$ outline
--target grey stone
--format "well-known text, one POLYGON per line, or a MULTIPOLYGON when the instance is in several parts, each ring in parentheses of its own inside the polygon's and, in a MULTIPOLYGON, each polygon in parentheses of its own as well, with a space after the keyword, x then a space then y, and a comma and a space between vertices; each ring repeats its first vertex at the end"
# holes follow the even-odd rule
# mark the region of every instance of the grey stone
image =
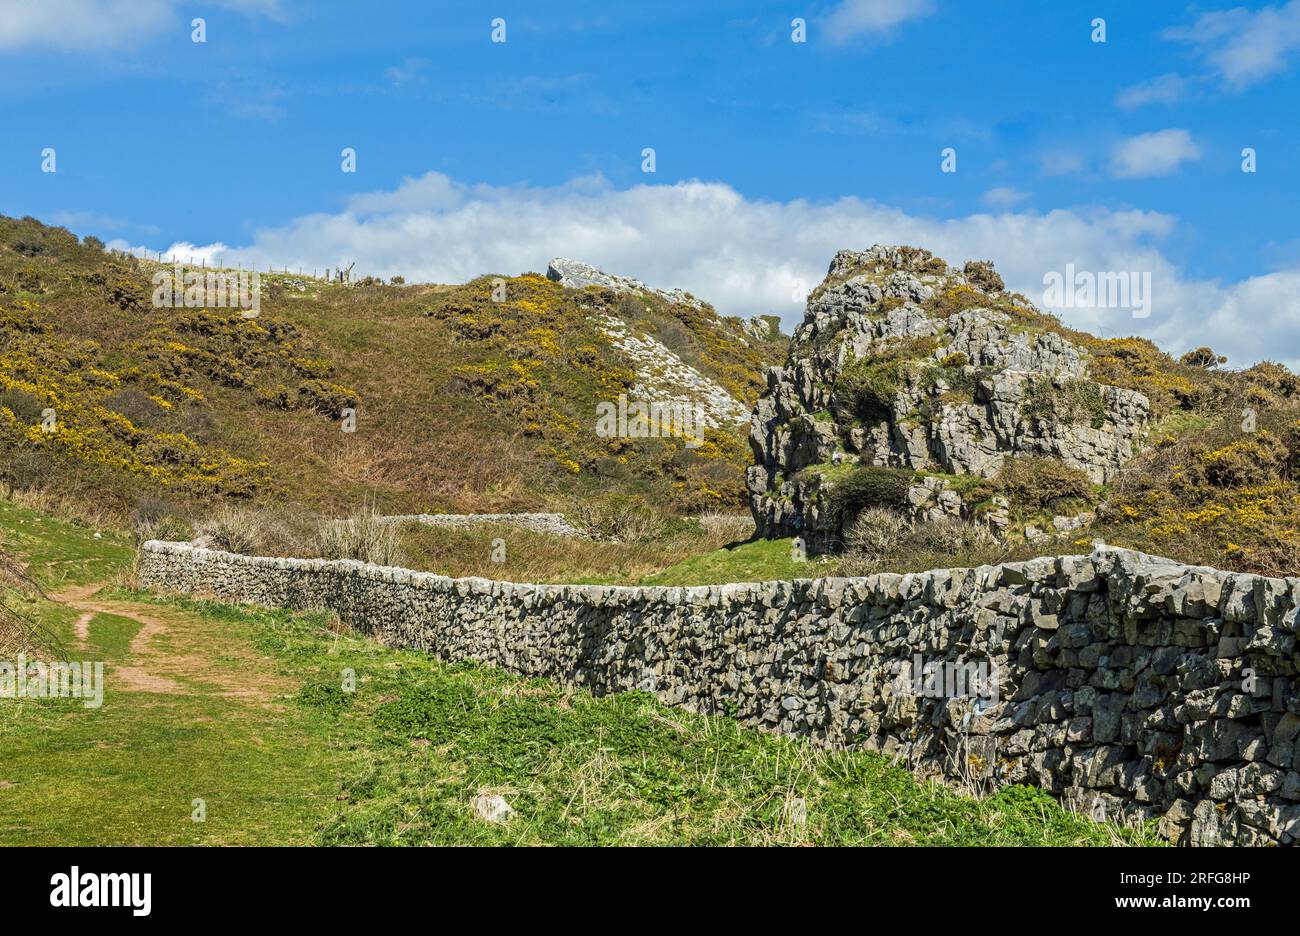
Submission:
MULTIPOLYGON (((1086 472, 1095 482, 1107 482, 1132 455, 1149 416, 1149 400, 1135 391, 1093 383, 1101 407, 1089 424, 1028 410, 1025 404, 1032 382, 1046 381, 1059 390, 1089 379, 1086 353, 1055 332, 1025 333, 1004 313, 988 308, 971 308, 946 317, 931 316, 920 306, 936 291, 961 287, 979 293, 980 288, 924 250, 877 245, 865 251, 840 251, 831 262, 825 281, 810 297, 785 366, 767 371, 767 387, 750 417, 750 440, 756 462, 747 473, 751 509, 762 536, 802 536, 813 552, 834 548, 842 537, 841 518, 828 507, 835 482, 807 469, 826 463, 842 447, 859 464, 991 477, 1009 454, 1053 457, 1086 472), (864 359, 903 339, 933 338, 935 363, 955 360, 975 389, 970 399, 953 398, 948 384, 911 369, 902 374, 894 399, 881 401, 877 411, 865 415, 836 393, 840 377, 849 361, 864 359)), ((1011 521, 1005 502, 975 514, 941 478, 925 477, 907 492, 907 510, 916 520, 952 516, 976 520, 1003 534, 1011 521)), ((1054 517, 1054 531, 1065 534, 1091 522, 1090 514, 1054 517)), ((1032 540, 1046 539, 1048 534, 1032 525, 1023 532, 1032 540)))

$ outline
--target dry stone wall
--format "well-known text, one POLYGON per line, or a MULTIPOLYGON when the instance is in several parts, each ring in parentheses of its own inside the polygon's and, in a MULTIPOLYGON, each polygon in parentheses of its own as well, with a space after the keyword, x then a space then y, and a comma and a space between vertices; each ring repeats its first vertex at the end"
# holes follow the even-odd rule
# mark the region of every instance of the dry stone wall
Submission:
POLYGON ((687 588, 536 585, 448 577, 346 561, 257 558, 151 541, 141 548, 140 578, 149 587, 265 606, 328 610, 391 645, 420 649, 448 660, 477 660, 524 676, 549 678, 600 694, 643 688, 669 704, 731 715, 758 728, 895 754, 918 772, 991 785, 1033 783, 1093 817, 1159 818, 1163 833, 1188 844, 1293 844, 1300 836, 1300 687, 1295 629, 1300 582, 1193 567, 1129 551, 1101 548, 1086 556, 1051 557, 981 568, 687 588), (987 670, 990 682, 960 687, 918 674, 948 673, 956 665, 987 670))
POLYGON ((391 515, 383 517, 384 521, 395 523, 418 523, 423 525, 455 529, 486 525, 508 525, 540 533, 563 536, 586 537, 586 533, 570 524, 561 513, 509 513, 505 514, 429 514, 391 515))

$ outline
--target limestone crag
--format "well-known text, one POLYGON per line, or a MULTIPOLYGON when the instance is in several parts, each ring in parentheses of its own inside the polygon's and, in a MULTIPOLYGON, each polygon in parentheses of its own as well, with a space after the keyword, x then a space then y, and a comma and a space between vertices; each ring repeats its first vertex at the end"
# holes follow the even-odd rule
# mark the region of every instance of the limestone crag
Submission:
POLYGON ((1096 483, 1106 483, 1133 454, 1149 415, 1149 401, 1140 393, 1094 382, 1088 378, 1086 353, 1058 332, 1033 324, 1042 317, 1020 297, 1009 297, 989 264, 972 262, 959 272, 923 249, 877 246, 865 251, 840 251, 832 261, 826 279, 810 297, 785 367, 767 371, 767 388, 751 415, 751 442, 756 462, 748 472, 751 507, 762 535, 799 535, 814 549, 833 547, 844 521, 827 507, 836 466, 878 466, 993 477, 1008 455, 1050 456, 1085 472, 1096 483))
POLYGON ((652 287, 639 280, 629 277, 607 273, 581 261, 565 258, 555 258, 549 264, 546 275, 550 279, 570 288, 582 289, 592 285, 624 293, 647 293, 655 295, 669 302, 686 304, 698 308, 704 308, 704 303, 680 289, 664 290, 652 287))
MULTIPOLYGON (((688 363, 655 337, 633 329, 615 315, 594 313, 598 323, 612 343, 632 359, 638 377, 630 395, 637 401, 690 413, 692 421, 697 410, 705 426, 713 429, 742 423, 749 417, 749 408, 719 384, 688 363)), ((652 295, 669 303, 687 305, 699 310, 706 305, 680 289, 662 290, 630 277, 607 273, 574 259, 554 258, 548 267, 547 277, 569 288, 581 289, 594 286, 620 293, 652 295)), ((737 333, 732 340, 745 342, 737 333)), ((754 335, 742 326, 741 331, 754 335)))
POLYGON ((638 400, 687 409, 693 413, 698 409, 705 426, 712 428, 743 423, 749 414, 748 408, 721 386, 681 359, 676 353, 652 336, 634 332, 615 316, 601 315, 600 320, 603 329, 614 345, 628 355, 635 365, 637 380, 631 395, 638 400))

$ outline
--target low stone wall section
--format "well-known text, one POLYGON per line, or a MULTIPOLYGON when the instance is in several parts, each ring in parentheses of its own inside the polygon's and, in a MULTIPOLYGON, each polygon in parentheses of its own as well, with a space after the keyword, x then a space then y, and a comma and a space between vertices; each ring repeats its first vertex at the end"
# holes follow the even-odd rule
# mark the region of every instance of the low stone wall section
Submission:
POLYGON ((672 705, 731 716, 765 730, 807 737, 820 744, 891 752, 917 772, 977 785, 1034 784, 1094 818, 1155 819, 1173 841, 1192 844, 1293 844, 1300 836, 1300 688, 1295 628, 1300 582, 1194 567, 1118 548, 969 569, 682 588, 537 585, 444 576, 346 561, 256 558, 155 541, 142 546, 139 571, 142 586, 262 606, 326 610, 390 645, 419 649, 449 660, 476 660, 528 677, 544 677, 598 694, 643 689, 672 705), (986 672, 986 684, 951 685, 937 675, 986 672))

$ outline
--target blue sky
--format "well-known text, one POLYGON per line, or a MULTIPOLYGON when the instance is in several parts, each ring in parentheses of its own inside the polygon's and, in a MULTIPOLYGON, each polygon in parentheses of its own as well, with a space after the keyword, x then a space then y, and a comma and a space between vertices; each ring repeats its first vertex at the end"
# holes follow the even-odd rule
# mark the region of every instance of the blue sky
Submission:
POLYGON ((127 245, 253 263, 311 267, 357 260, 357 270, 438 281, 539 268, 560 253, 667 286, 683 286, 732 313, 778 312, 791 325, 802 315, 797 291, 818 281, 835 249, 908 239, 957 262, 972 256, 993 258, 1012 285, 1039 300, 1043 273, 1072 263, 1082 269, 1152 271, 1154 304, 1149 320, 1106 309, 1063 312, 1078 326, 1147 334, 1174 348, 1212 340, 1241 365, 1260 358, 1300 359, 1300 234, 1294 222, 1300 191, 1300 0, 1246 4, 917 0, 701 4, 320 2, 301 0, 10 0, 0 8, 5 137, 0 146, 0 213, 34 216, 127 245), (1258 172, 1241 172, 1243 147, 1257 150, 1258 172), (356 148, 356 173, 340 171, 342 148, 356 148), (943 148, 955 148, 957 172, 940 172, 943 148), (192 42, 192 17, 206 19, 207 42, 192 42), (807 42, 791 42, 793 17, 805 19, 807 42), (41 172, 44 148, 55 148, 58 172, 41 172), (642 172, 642 148, 655 148, 656 173, 642 172), (493 17, 505 19, 506 42, 491 42, 493 17), (1105 19, 1106 42, 1093 42, 1095 18, 1105 19))

